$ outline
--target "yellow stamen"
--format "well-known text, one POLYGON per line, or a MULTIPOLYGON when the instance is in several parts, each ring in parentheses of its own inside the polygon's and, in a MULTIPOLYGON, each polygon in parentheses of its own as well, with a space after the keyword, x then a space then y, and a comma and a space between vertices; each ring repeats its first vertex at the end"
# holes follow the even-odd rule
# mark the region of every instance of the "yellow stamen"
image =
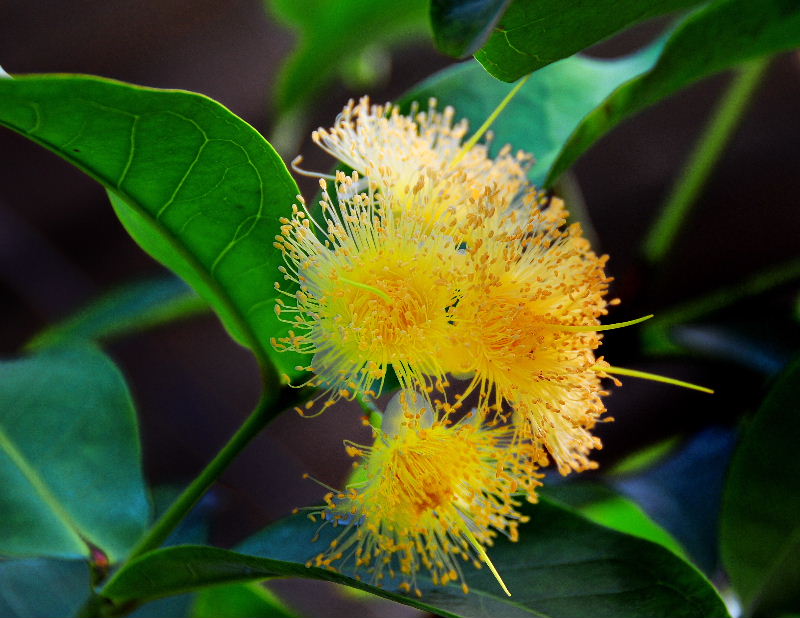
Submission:
POLYGON ((338 277, 339 280, 350 285, 369 291, 377 295, 385 300, 390 303, 392 303, 392 298, 388 294, 377 288, 373 286, 359 282, 343 277, 338 277))
POLYGON ((510 597, 512 596, 496 568, 493 564, 485 550, 475 537, 473 533, 465 526, 464 531, 465 536, 470 542, 481 558, 487 565, 505 593, 510 597))
POLYGON ((595 365, 591 368, 596 371, 612 374, 627 375, 625 376, 636 377, 669 384, 703 392, 710 394, 714 394, 713 390, 702 386, 656 374, 636 370, 609 366, 595 365))
POLYGON ((451 165, 455 167, 475 145, 491 126, 514 97, 531 76, 529 73, 517 83, 500 103, 476 132, 463 146, 460 152, 453 160, 451 165))
POLYGON ((652 314, 635 319, 623 322, 603 325, 577 325, 573 326, 569 325, 547 324, 543 324, 543 326, 550 327, 557 330, 562 330, 572 332, 593 332, 617 329, 637 324, 654 317, 655 315, 652 314))

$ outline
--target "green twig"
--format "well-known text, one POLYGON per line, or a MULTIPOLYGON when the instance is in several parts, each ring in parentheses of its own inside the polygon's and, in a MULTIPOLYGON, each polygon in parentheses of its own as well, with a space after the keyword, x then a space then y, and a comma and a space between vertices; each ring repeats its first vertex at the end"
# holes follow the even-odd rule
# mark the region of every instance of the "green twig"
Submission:
POLYGON ((233 436, 206 467, 180 495, 138 542, 128 557, 128 561, 162 545, 177 526, 208 490, 233 460, 258 433, 281 411, 295 402, 298 398, 299 391, 288 387, 272 388, 268 385, 263 396, 251 414, 233 436))
POLYGON ((686 163, 671 192, 660 214, 646 237, 643 249, 647 262, 657 265, 663 262, 681 228, 721 155, 734 133, 747 108, 752 96, 762 79, 770 59, 765 58, 752 61, 742 66, 718 105, 709 123, 686 163))
POLYGON ((719 289, 709 294, 668 309, 643 327, 642 332, 645 349, 650 354, 662 354, 681 353, 684 349, 672 342, 670 331, 676 325, 689 323, 747 298, 758 295, 796 279, 800 279, 800 259, 795 259, 776 267, 759 273, 734 285, 719 289))

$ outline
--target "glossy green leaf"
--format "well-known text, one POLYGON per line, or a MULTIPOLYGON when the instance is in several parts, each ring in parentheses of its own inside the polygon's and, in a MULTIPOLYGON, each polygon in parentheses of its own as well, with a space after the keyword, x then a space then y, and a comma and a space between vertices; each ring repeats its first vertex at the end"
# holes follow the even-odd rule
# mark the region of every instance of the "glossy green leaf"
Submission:
POLYGON ((496 78, 509 82, 558 60, 568 57, 621 30, 644 20, 699 4, 701 0, 605 0, 514 0, 496 26, 485 46, 475 54, 476 59, 496 78))
MULTIPOLYGON (((492 149, 494 153, 507 143, 534 154, 536 162, 530 173, 533 182, 540 185, 550 176, 552 168, 562 154, 564 145, 586 116, 603 103, 616 88, 632 77, 645 71, 653 65, 661 48, 655 44, 630 57, 610 61, 598 60, 578 56, 566 59, 543 69, 532 76, 492 126, 495 137, 492 149)), ((454 106, 458 117, 468 118, 473 128, 480 126, 509 92, 511 86, 493 79, 473 60, 441 71, 423 82, 403 98, 407 101, 416 100, 425 105, 430 97, 436 97, 441 103, 454 106)))
POLYGON ((773 615, 800 610, 800 482, 800 460, 797 456, 797 440, 800 435, 800 359, 796 359, 780 376, 750 423, 746 426, 732 461, 723 499, 721 538, 723 560, 735 590, 740 597, 748 615, 773 615))
POLYGON ((86 306, 73 316, 38 333, 26 346, 29 351, 49 347, 76 339, 105 340, 131 334, 178 319, 209 311, 209 305, 181 280, 173 276, 127 284, 111 291, 86 306))
POLYGON ((436 46, 441 52, 457 58, 463 58, 472 54, 485 43, 495 26, 510 4, 511 0, 470 0, 466 2, 462 0, 430 0, 430 17, 436 46))
MULTIPOLYGON (((800 4, 789 0, 766 0, 756 3, 745 0, 716 0, 688 15, 666 36, 631 56, 609 61, 594 60, 577 56, 561 60, 536 72, 492 127, 496 135, 495 150, 507 143, 534 154, 537 162, 530 173, 535 183, 549 187, 594 143, 625 119, 694 82, 752 58, 786 50, 800 45, 800 4)), ((469 118, 473 127, 479 126, 512 87, 482 75, 473 63, 465 63, 441 72, 425 81, 405 98, 423 101, 432 96, 456 107, 457 115, 469 118)))
POLYGON ((264 367, 270 357, 289 374, 298 361, 289 354, 276 354, 268 341, 283 330, 274 312, 274 283, 281 257, 272 244, 279 227, 278 217, 289 212, 299 190, 279 156, 253 128, 219 104, 203 96, 186 92, 149 89, 93 77, 56 75, 0 80, 0 123, 49 148, 106 186, 119 218, 137 242, 152 255, 182 277, 212 305, 233 337, 254 351, 264 367))
POLYGON ((672 535, 650 518, 635 502, 600 483, 588 481, 572 481, 544 488, 545 495, 579 511, 581 515, 594 522, 612 529, 653 542, 669 549, 686 560, 686 553, 672 535))
POLYGON ((500 539, 489 553, 513 594, 510 598, 505 595, 488 569, 467 569, 466 580, 472 592, 464 595, 458 586, 434 587, 422 575, 416 580, 422 591, 422 598, 412 598, 372 586, 341 573, 304 566, 304 562, 326 547, 338 532, 326 526, 316 543, 310 542, 321 526, 300 515, 271 526, 240 548, 256 556, 207 547, 186 546, 160 550, 139 558, 118 573, 105 588, 104 594, 117 602, 159 596, 224 582, 259 580, 273 576, 295 576, 320 579, 346 584, 438 615, 474 617, 510 616, 726 616, 726 610, 711 585, 692 567, 658 545, 598 526, 562 507, 545 501, 530 510, 532 521, 523 528, 519 544, 500 539))
POLYGON ((267 4, 273 14, 298 33, 298 43, 280 70, 276 87, 276 103, 280 112, 307 105, 336 78, 343 59, 355 57, 370 46, 377 44, 384 46, 393 42, 427 34, 427 0, 329 0, 269 0, 267 4))
POLYGON ((89 570, 86 562, 81 560, 62 560, 39 558, 0 560, 0 616, 7 618, 48 618, 73 615, 81 606, 91 591, 89 570))
POLYGON ((85 345, 64 348, 17 360, 0 363, 0 509, 3 515, 0 533, 0 554, 16 556, 48 556, 72 558, 90 555, 88 543, 100 548, 113 562, 122 557, 144 531, 149 519, 149 508, 141 467, 141 457, 135 411, 123 377, 113 363, 97 349, 85 345))
POLYGON ((656 63, 639 75, 631 75, 631 80, 619 88, 584 119, 563 147, 549 174, 548 183, 554 180, 594 143, 625 119, 701 79, 737 65, 751 59, 792 49, 800 45, 800 3, 790 0, 715 0, 688 15, 670 34, 656 63))
POLYGON ((207 588, 198 593, 191 612, 192 618, 294 618, 298 615, 287 606, 271 591, 261 584, 252 583, 237 584, 207 588))

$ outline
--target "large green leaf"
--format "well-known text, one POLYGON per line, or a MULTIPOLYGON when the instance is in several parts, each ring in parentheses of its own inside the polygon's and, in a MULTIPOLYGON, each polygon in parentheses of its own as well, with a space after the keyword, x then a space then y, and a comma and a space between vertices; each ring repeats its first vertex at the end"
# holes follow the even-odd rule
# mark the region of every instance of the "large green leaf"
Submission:
MULTIPOLYGON (((530 175, 535 183, 550 186, 593 144, 622 121, 648 106, 701 79, 752 58, 782 51, 800 45, 800 4, 792 0, 717 0, 687 16, 669 34, 632 56, 608 61, 572 57, 552 64, 536 72, 494 124, 496 149, 507 143, 534 154, 537 162, 530 175)), ((465 63, 441 72, 425 81, 407 97, 426 101, 431 95, 455 107, 459 116, 470 118, 474 127, 479 126, 512 87, 482 75, 473 63, 465 63)))
MULTIPOLYGON (((551 174, 552 167, 562 154, 564 145, 583 119, 606 100, 618 86, 653 66, 660 51, 659 43, 629 57, 610 61, 598 60, 577 56, 558 62, 535 73, 514 98, 492 127, 495 134, 493 152, 508 143, 534 154, 537 161, 531 171, 531 178, 537 184, 542 184, 551 174)), ((511 89, 509 85, 491 78, 474 60, 441 71, 423 82, 403 98, 407 101, 416 100, 425 105, 430 97, 436 97, 441 103, 454 106, 458 117, 469 118, 472 127, 479 127, 511 89)))
POLYGON ((734 587, 741 599, 748 615, 773 615, 800 611, 800 460, 797 456, 797 441, 800 434, 800 359, 797 359, 779 378, 753 419, 745 429, 732 461, 723 499, 721 538, 723 560, 734 587))
POLYGON ((654 521, 633 501, 599 482, 585 481, 570 481, 543 488, 543 493, 548 497, 576 509, 587 519, 612 529, 656 543, 669 549, 682 558, 687 558, 686 554, 681 546, 673 536, 654 521))
POLYGON ((427 17, 427 0, 316 0, 268 0, 267 4, 279 19, 297 31, 299 42, 280 70, 275 92, 278 109, 282 112, 310 103, 338 75, 345 60, 354 58, 370 47, 426 34, 428 30, 427 17))
POLYGON ((514 0, 496 26, 485 46, 475 54, 476 59, 496 78, 509 82, 558 60, 568 57, 629 26, 653 17, 699 4, 701 0, 591 0, 514 0))
POLYGON ((49 618, 59 616, 72 616, 81 606, 91 591, 89 568, 86 562, 81 560, 62 560, 39 558, 29 558, 13 560, 0 560, 0 616, 8 618, 49 618))
POLYGON ((437 48, 444 53, 459 58, 469 56, 485 43, 495 25, 505 12, 511 0, 472 0, 465 2, 461 0, 430 0, 430 15, 434 38, 437 48))
POLYGON ((208 311, 208 304, 198 296, 182 280, 170 276, 127 284, 109 292, 86 306, 73 316, 38 333, 25 347, 31 351, 68 342, 76 338, 92 340, 104 340, 133 333, 181 318, 208 311))
POLYGON ((283 330, 273 310, 275 292, 273 288, 281 255, 272 245, 279 228, 278 217, 288 212, 299 190, 279 156, 253 128, 219 104, 203 96, 186 92, 149 89, 93 77, 53 75, 0 80, 0 122, 50 149, 103 184, 108 190, 117 213, 129 232, 145 250, 185 279, 216 311, 233 337, 254 351, 265 368, 270 357, 289 374, 298 359, 274 352, 268 340, 283 330))
POLYGON ((0 363, 0 509, 3 516, 0 531, 0 554, 23 556, 81 557, 90 555, 89 543, 103 550, 113 562, 122 557, 144 531, 149 519, 149 507, 141 467, 136 415, 124 379, 113 363, 97 349, 85 345, 64 348, 27 358, 0 363))
POLYGON ((549 181, 553 181, 596 141, 628 117, 701 79, 751 59, 792 49, 800 45, 800 4, 794 0, 716 0, 688 15, 669 36, 655 65, 622 86, 586 117, 564 146, 549 175, 549 181))
POLYGON ((711 585, 693 568, 662 547, 596 525, 565 508, 544 501, 530 511, 533 520, 522 529, 522 540, 516 544, 500 539, 489 553, 512 593, 509 599, 486 568, 465 574, 472 592, 464 595, 458 586, 434 587, 423 577, 417 578, 423 597, 411 598, 364 583, 341 573, 304 566, 304 562, 323 549, 338 531, 325 527, 316 543, 310 542, 321 525, 301 516, 292 517, 266 529, 241 547, 255 556, 208 547, 185 546, 159 550, 141 557, 116 574, 102 593, 117 603, 160 596, 225 582, 258 580, 274 576, 298 576, 342 583, 443 616, 651 616, 726 616, 725 608, 711 585))

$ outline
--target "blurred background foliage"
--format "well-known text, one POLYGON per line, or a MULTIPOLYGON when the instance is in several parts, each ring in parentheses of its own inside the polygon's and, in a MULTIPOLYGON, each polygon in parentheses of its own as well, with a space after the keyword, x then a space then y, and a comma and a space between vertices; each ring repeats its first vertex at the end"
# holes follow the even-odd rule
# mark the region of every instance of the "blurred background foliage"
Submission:
MULTIPOLYGON (((84 72, 150 86, 198 91, 219 101, 268 137, 286 161, 302 152, 306 169, 326 170, 333 164, 308 139, 311 128, 329 125, 348 98, 369 94, 377 101, 436 95, 478 124, 509 88, 472 61, 457 67, 433 45, 457 57, 476 52, 477 61, 503 80, 540 68, 495 128, 497 146, 509 142, 538 156, 531 176, 564 196, 610 260, 614 294, 622 299, 613 321, 656 313, 651 323, 607 335, 602 352, 616 362, 714 387, 715 397, 628 379, 606 402, 615 422, 601 425, 600 471, 563 482, 549 475, 549 500, 578 510, 593 521, 658 543, 693 561, 722 591, 733 584, 747 613, 767 616, 798 609, 800 471, 792 449, 800 435, 800 382, 795 358, 800 350, 798 240, 800 56, 783 52, 767 63, 691 83, 752 57, 788 48, 800 29, 788 2, 707 2, 680 28, 666 14, 701 2, 657 1, 643 14, 635 2, 604 3, 606 20, 560 19, 560 2, 537 3, 552 30, 552 41, 522 27, 532 19, 526 1, 433 2, 433 33, 425 1, 398 3, 355 0, 193 2, 32 2, 0 6, 0 64, 13 75, 31 72, 84 72), (738 82, 746 94, 740 104, 741 121, 695 189, 695 207, 680 217, 679 233, 660 245, 653 224, 676 191, 676 181, 704 165, 694 146, 738 82), (629 25, 633 27, 589 48, 588 56, 551 64, 629 25), (695 24, 713 23, 715 39, 695 24), (578 154, 620 121, 583 156, 578 154)), ((156 489, 155 510, 196 474, 234 431, 259 394, 259 371, 250 353, 233 343, 206 304, 140 250, 123 229, 96 183, 23 137, 3 130, 0 151, 9 153, 0 171, 0 343, 4 357, 47 348, 76 334, 101 341, 128 381, 104 397, 133 398, 138 409, 145 477, 156 489)), ((172 540, 232 547, 299 506, 320 502, 321 490, 301 477, 305 471, 341 487, 351 469, 340 439, 369 439, 358 409, 350 405, 309 422, 290 412, 277 418, 236 461, 172 540)), ((136 615, 412 615, 416 610, 322 582, 287 580, 270 584, 285 602, 257 584, 243 583, 172 598, 138 609, 136 615)), ((75 589, 90 576, 84 561, 30 558, 0 562, 0 614, 57 615, 76 611, 86 596, 75 589), (43 580, 51 582, 52 594, 36 594, 43 580)), ((115 370, 95 349, 81 348, 47 366, 65 371, 83 354, 84 381, 115 370)), ((115 449, 136 448, 136 427, 118 425, 115 449)), ((147 507, 131 510, 128 537, 147 522, 147 507)), ((4 376, 34 374, 29 361, 9 361, 4 376)), ((134 470, 119 470, 142 501, 146 490, 134 470)), ((84 390, 48 395, 81 408, 84 390)), ((99 451, 93 460, 108 483, 112 467, 99 451)), ((307 199, 317 191, 313 180, 296 178, 307 199)), ((2 401, 17 408, 19 395, 3 386, 2 401)), ((59 537, 68 558, 74 538, 59 537)))

